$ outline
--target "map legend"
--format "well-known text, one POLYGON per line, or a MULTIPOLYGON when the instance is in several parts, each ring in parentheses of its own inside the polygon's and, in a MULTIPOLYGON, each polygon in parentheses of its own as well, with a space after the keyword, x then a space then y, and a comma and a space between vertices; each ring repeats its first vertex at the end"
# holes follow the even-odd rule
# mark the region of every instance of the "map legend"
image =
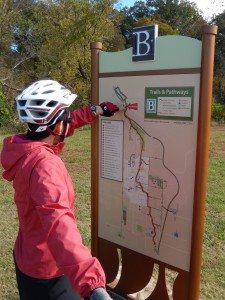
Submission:
POLYGON ((114 121, 102 120, 101 125, 101 157, 102 155, 101 164, 101 174, 103 178, 107 178, 112 180, 121 181, 123 180, 123 125, 123 121, 114 121))

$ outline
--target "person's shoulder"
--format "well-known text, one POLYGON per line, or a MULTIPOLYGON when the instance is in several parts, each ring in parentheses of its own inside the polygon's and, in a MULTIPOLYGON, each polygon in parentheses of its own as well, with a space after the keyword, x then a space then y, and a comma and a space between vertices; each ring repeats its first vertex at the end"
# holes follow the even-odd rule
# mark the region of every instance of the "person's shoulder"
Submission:
POLYGON ((53 169, 54 168, 58 168, 60 169, 65 166, 64 165, 63 161, 61 159, 58 155, 55 155, 54 151, 50 150, 52 149, 48 147, 41 147, 34 152, 37 152, 32 154, 35 155, 35 158, 38 162, 39 167, 44 169, 49 168, 53 169))
POLYGON ((62 161, 59 156, 55 155, 54 151, 47 145, 43 144, 41 144, 37 147, 34 147, 30 152, 26 160, 25 164, 30 165, 31 165, 33 169, 35 165, 35 169, 44 169, 42 170, 53 169, 62 168, 62 161))

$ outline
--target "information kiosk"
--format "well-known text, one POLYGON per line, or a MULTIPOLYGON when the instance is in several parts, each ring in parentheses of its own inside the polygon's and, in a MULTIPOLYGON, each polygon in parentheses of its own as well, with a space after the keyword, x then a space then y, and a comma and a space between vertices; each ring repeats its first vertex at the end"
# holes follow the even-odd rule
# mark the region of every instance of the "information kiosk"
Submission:
POLYGON ((202 247, 203 239, 210 123, 215 36, 217 31, 217 26, 205 26, 202 30, 202 41, 182 36, 157 36, 157 25, 135 29, 133 35, 133 47, 123 51, 111 53, 102 51, 101 43, 91 44, 92 58, 92 102, 112 101, 122 109, 111 118, 101 117, 92 129, 92 253, 99 258, 105 270, 109 286, 114 292, 127 298, 197 300, 199 295, 202 247))

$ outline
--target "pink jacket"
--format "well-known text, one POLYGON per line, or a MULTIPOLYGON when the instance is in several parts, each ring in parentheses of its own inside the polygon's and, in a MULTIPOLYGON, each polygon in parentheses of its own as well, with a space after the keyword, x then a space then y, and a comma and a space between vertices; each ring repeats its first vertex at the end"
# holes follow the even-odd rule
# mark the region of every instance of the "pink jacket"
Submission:
MULTIPOLYGON (((72 182, 63 162, 59 156, 64 144, 61 143, 55 146, 51 146, 43 142, 27 140, 25 135, 15 135, 5 139, 1 155, 1 162, 4 169, 3 176, 7 181, 12 181, 15 192, 14 199, 17 207, 19 222, 19 230, 14 249, 15 257, 18 266, 21 271, 31 277, 43 279, 48 279, 66 274, 69 278, 74 289, 83 296, 90 294, 90 291, 100 286, 105 286, 105 274, 99 262, 96 258, 91 256, 90 251, 83 245, 74 214, 74 192, 72 182)), ((88 106, 71 113, 72 121, 70 124, 69 135, 73 134, 74 129, 94 121, 94 119, 88 106)))

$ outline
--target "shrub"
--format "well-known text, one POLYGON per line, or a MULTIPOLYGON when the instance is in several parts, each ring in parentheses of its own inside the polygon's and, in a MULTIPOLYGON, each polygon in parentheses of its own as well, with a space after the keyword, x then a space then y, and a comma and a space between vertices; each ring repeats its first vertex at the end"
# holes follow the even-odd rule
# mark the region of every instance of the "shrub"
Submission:
POLYGON ((217 103, 213 101, 212 106, 212 112, 211 116, 212 120, 217 122, 219 123, 223 123, 225 120, 225 106, 219 103, 217 103))
POLYGON ((14 114, 13 110, 11 106, 7 101, 5 96, 0 90, 0 127, 6 126, 10 124, 14 115, 14 114))

